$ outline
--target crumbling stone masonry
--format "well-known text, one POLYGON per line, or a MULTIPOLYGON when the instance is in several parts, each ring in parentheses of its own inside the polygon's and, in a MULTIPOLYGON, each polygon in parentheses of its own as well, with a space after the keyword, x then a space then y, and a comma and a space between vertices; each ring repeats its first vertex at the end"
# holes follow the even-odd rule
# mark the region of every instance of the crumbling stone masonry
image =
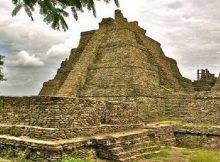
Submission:
POLYGON ((211 91, 212 87, 215 85, 217 78, 216 79, 215 74, 211 74, 208 69, 203 69, 200 71, 201 70, 197 70, 197 80, 193 82, 194 90, 197 91, 211 91))
POLYGON ((120 11, 116 11, 115 19, 110 18, 104 19, 99 25, 99 29, 95 31, 87 32, 82 33, 80 43, 78 48, 72 50, 69 59, 63 62, 54 79, 45 83, 39 95, 71 96, 78 97, 86 97, 98 99, 115 100, 122 100, 127 97, 136 97, 157 94, 162 88, 175 90, 176 91, 191 90, 191 81, 182 77, 178 69, 176 61, 165 56, 158 42, 145 35, 146 31, 138 26, 138 22, 128 22, 126 18, 125 19, 120 11))
MULTIPOLYGON (((78 48, 72 49, 69 58, 62 62, 54 79, 44 83, 39 96, 25 97, 0 97, 0 156, 5 157, 27 159, 33 161, 58 162, 67 156, 99 158, 124 162, 140 159, 146 155, 160 152, 160 145, 170 145, 189 148, 202 147, 220 150, 220 95, 220 76, 216 81, 212 91, 202 92, 195 92, 191 81, 180 74, 176 61, 165 56, 158 42, 145 35, 146 31, 138 26, 138 22, 128 22, 118 9, 115 14, 115 19, 111 18, 103 19, 98 30, 82 33, 78 48)), ((207 71, 198 72, 198 79, 207 81, 216 78, 207 71)))
POLYGON ((212 91, 217 92, 219 92, 220 90, 220 73, 215 83, 215 85, 212 89, 212 91))

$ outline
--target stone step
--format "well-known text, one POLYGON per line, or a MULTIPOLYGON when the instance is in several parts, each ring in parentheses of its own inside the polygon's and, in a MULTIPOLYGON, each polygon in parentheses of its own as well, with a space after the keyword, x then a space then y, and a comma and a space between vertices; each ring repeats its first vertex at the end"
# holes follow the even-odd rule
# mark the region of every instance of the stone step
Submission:
POLYGON ((145 129, 146 130, 130 132, 117 135, 113 135, 112 138, 113 136, 116 140, 117 139, 125 137, 127 138, 128 137, 134 137, 139 136, 137 137, 144 136, 148 135, 149 130, 145 129))
POLYGON ((123 145, 126 145, 126 142, 135 143, 143 143, 141 144, 148 142, 152 142, 150 138, 149 140, 149 137, 143 137, 145 138, 140 138, 130 139, 119 141, 115 141, 111 143, 111 141, 108 145, 107 141, 105 141, 99 142, 100 147, 101 146, 104 146, 106 148, 111 149, 119 147, 123 145))
POLYGON ((189 105, 187 104, 166 104, 165 107, 175 107, 179 106, 183 107, 189 105))
POLYGON ((134 156, 123 158, 118 159, 117 161, 120 162, 128 162, 137 161, 139 159, 145 158, 143 157, 149 155, 154 154, 158 154, 162 151, 153 151, 155 152, 148 153, 144 153, 138 154, 134 156))
POLYGON ((124 150, 123 146, 120 146, 109 149, 109 151, 113 152, 111 153, 116 153, 124 151, 127 152, 125 151, 129 151, 135 147, 137 148, 142 147, 146 147, 155 146, 155 143, 152 141, 145 141, 147 142, 143 142, 132 144, 125 149, 124 150))
POLYGON ((137 159, 138 157, 142 157, 147 153, 154 153, 154 152, 159 150, 161 148, 155 142, 156 139, 151 139, 154 137, 151 137, 152 133, 151 131, 146 129, 141 129, 143 130, 129 132, 117 134, 114 134, 108 138, 104 138, 104 139, 99 141, 99 145, 98 145, 101 150, 104 150, 105 154, 102 154, 105 156, 110 159, 114 161, 129 161, 137 159))
POLYGON ((161 147, 154 145, 156 146, 147 147, 139 148, 129 151, 120 152, 114 155, 116 158, 117 159, 119 159, 129 157, 135 156, 141 154, 154 152, 159 150, 160 148, 161 147))

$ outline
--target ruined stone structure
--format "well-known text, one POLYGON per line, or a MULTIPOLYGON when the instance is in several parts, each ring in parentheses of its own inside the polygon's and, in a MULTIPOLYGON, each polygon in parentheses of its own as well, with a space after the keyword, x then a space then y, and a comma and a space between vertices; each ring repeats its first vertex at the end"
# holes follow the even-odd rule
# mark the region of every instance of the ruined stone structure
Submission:
POLYGON ((114 19, 109 18, 102 21, 98 30, 89 32, 82 33, 80 43, 78 48, 72 50, 69 59, 63 62, 54 79, 45 83, 39 95, 71 96, 78 97, 87 97, 99 99, 105 97, 108 101, 111 96, 113 101, 118 97, 136 97, 157 94, 163 88, 171 89, 175 91, 183 91, 190 88, 191 84, 190 80, 183 78, 178 69, 176 61, 165 56, 158 42, 145 35, 146 31, 138 26, 138 22, 128 22, 126 18, 124 18, 121 12, 117 11, 114 19))
POLYGON ((220 91, 220 73, 218 77, 216 80, 215 85, 212 89, 212 91, 216 91, 216 92, 220 91))
POLYGON ((217 79, 215 76, 215 74, 211 74, 208 69, 201 69, 201 71, 199 70, 197 70, 197 80, 193 82, 194 90, 197 91, 211 91, 212 87, 214 86, 217 79))
MULTIPOLYGON (((54 79, 49 81, 44 84, 39 96, 25 97, 0 97, 0 156, 18 157, 35 161, 54 161, 58 162, 66 156, 101 158, 116 161, 126 162, 142 158, 146 155, 160 152, 160 145, 169 145, 192 148, 201 147, 220 150, 220 100, 219 88, 220 84, 220 76, 211 92, 203 93, 194 93, 191 81, 181 76, 176 61, 165 56, 158 42, 145 35, 146 31, 138 26, 138 22, 128 22, 118 9, 114 18, 103 19, 98 30, 82 33, 78 48, 72 49, 69 59, 63 62, 54 79)), ((199 80, 209 79, 215 77, 206 72, 199 75, 199 80)))

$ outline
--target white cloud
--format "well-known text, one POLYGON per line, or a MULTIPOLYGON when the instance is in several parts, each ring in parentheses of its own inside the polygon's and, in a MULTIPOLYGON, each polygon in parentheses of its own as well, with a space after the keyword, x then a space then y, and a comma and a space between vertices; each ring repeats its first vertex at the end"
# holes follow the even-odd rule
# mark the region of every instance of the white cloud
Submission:
POLYGON ((54 59, 66 57, 69 55, 69 47, 65 46, 65 44, 60 44, 56 45, 53 45, 46 53, 46 58, 48 62, 50 59, 53 59, 56 58, 54 59))
POLYGON ((43 66, 44 64, 44 62, 40 60, 41 59, 35 56, 36 55, 31 55, 25 51, 22 51, 18 53, 17 54, 12 60, 6 60, 5 62, 6 66, 13 66, 26 67, 30 67, 43 66))
POLYGON ((34 21, 31 21, 23 10, 19 12, 17 16, 13 17, 11 15, 11 11, 13 10, 13 6, 11 1, 3 1, 0 5, 0 15, 5 15, 0 17, 0 41, 2 41, 7 42, 11 44, 11 50, 23 51, 21 50, 29 51, 29 53, 42 53, 46 51, 54 44, 63 43, 61 42, 65 41, 68 37, 67 33, 60 31, 56 31, 51 29, 50 26, 46 25, 41 17, 38 12, 39 12, 37 8, 35 12, 34 13, 34 21))
POLYGON ((47 63, 60 63, 60 61, 61 61, 68 57, 72 48, 77 46, 78 42, 78 38, 69 38, 71 39, 67 39, 65 42, 53 45, 51 47, 46 53, 46 54, 41 55, 42 59, 43 60, 47 63))

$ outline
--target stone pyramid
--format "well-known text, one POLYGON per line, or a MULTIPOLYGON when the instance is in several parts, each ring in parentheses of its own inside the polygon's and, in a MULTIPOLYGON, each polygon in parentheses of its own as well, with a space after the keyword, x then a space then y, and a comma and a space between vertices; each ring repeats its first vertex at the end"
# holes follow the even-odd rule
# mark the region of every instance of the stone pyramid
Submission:
POLYGON ((60 96, 83 97, 108 100, 121 100, 121 98, 152 95, 156 95, 160 93, 165 89, 176 91, 185 91, 191 89, 191 81, 181 76, 175 60, 165 56, 161 48, 160 43, 145 35, 146 31, 139 26, 137 22, 129 22, 124 17, 120 10, 115 10, 115 19, 111 18, 104 18, 99 25, 99 30, 90 31, 81 33, 81 38, 78 48, 72 49, 69 59, 62 62, 61 66, 54 79, 44 83, 43 87, 39 95, 48 96, 60 96))

